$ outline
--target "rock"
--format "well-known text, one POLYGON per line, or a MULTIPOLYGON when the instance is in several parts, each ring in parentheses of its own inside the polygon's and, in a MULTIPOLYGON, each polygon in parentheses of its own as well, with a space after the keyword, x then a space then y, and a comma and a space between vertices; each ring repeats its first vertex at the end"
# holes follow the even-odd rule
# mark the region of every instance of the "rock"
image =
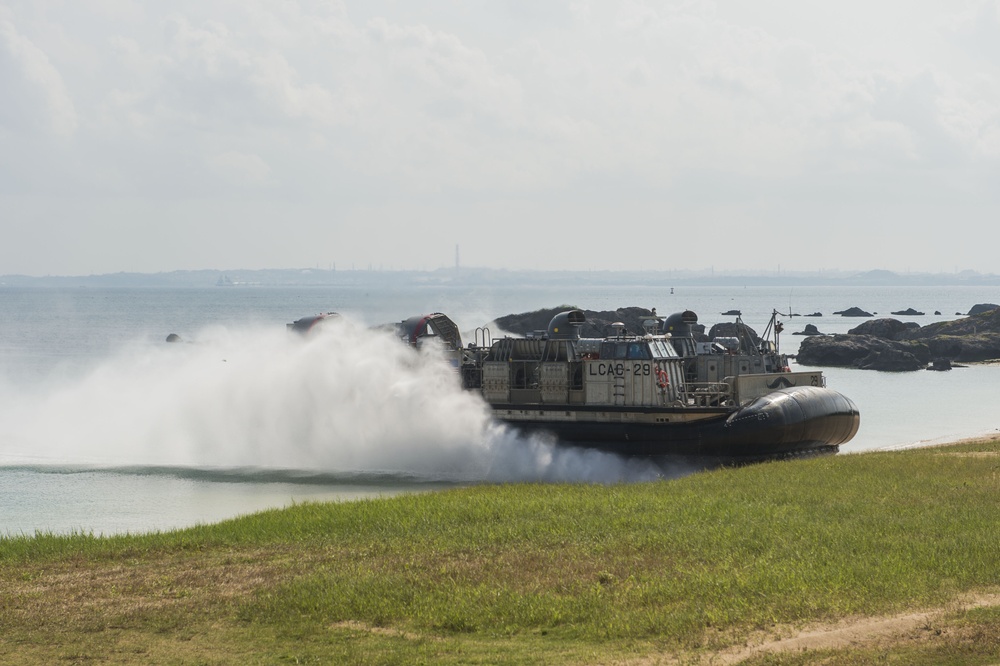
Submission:
POLYGON ((846 317, 872 317, 873 313, 869 313, 857 307, 853 307, 843 311, 834 312, 835 315, 840 315, 846 317))
POLYGON ((797 356, 798 362, 803 365, 845 367, 897 371, 920 368, 928 363, 931 355, 927 345, 919 342, 902 342, 888 340, 870 335, 854 334, 838 334, 831 336, 811 336, 802 340, 797 356))
POLYGON ((813 336, 814 335, 825 335, 819 331, 815 325, 811 324, 807 324, 802 332, 794 332, 793 335, 813 336))
POLYGON ((822 313, 818 312, 814 312, 814 313, 806 315, 803 316, 810 317, 821 317, 823 316, 822 313))
POLYGON ((934 315, 939 316, 941 315, 941 312, 936 310, 934 313, 934 315))
POLYGON ((171 343, 181 342, 182 340, 179 335, 175 333, 170 333, 166 338, 166 342, 171 343))
POLYGON ((947 371, 952 369, 952 364, 949 358, 934 358, 932 364, 926 369, 937 371, 947 371))
POLYGON ((818 366, 853 367, 856 361, 868 355, 870 351, 863 336, 855 336, 838 334, 831 336, 814 336, 808 337, 802 341, 796 359, 800 364, 818 366))
POLYGON ((968 314, 970 316, 981 314, 995 309, 1000 308, 1000 305, 985 303, 987 304, 977 304, 971 308, 968 314))
POLYGON ((899 337, 903 340, 924 342, 935 358, 946 358, 954 362, 964 363, 991 360, 1000 358, 1000 309, 988 309, 982 313, 946 322, 937 322, 905 332, 899 337))
MULTIPOLYGON (((584 310, 586 320, 580 331, 582 337, 601 337, 611 333, 611 324, 618 322, 623 323, 630 334, 639 334, 644 331, 643 323, 657 314, 654 310, 638 307, 626 307, 611 311, 600 311, 584 310)), ((571 305, 563 305, 553 308, 543 309, 531 312, 506 315, 495 320, 501 331, 517 335, 524 335, 536 331, 546 331, 551 320, 555 315, 568 310, 580 309, 571 305)), ((693 324, 691 328, 695 338, 703 341, 708 339, 704 336, 705 326, 701 324, 693 324)))
MULTIPOLYGON (((495 320, 502 331, 518 335, 524 335, 534 331, 546 331, 551 320, 555 315, 568 310, 580 309, 573 305, 562 305, 554 308, 542 309, 530 312, 505 315, 495 320)), ((584 328, 592 327, 593 323, 588 315, 584 328)), ((597 332, 591 332, 592 336, 597 332)))
POLYGON ((707 336, 709 340, 713 340, 717 338, 724 337, 736 338, 740 340, 741 344, 741 349, 745 352, 750 351, 744 342, 748 337, 752 342, 753 348, 758 348, 760 344, 760 339, 757 333, 751 328, 744 324, 733 322, 724 322, 713 325, 709 331, 707 336))
POLYGON ((948 358, 953 361, 964 363, 992 360, 1000 358, 1000 333, 985 333, 979 335, 956 338, 950 338, 942 336, 929 339, 927 343, 933 354, 948 358))
POLYGON ((907 310, 903 311, 899 311, 891 312, 892 315, 901 316, 922 316, 926 313, 920 312, 912 308, 908 308, 907 310))
POLYGON ((924 339, 941 335, 954 336, 972 336, 985 333, 1000 333, 1000 309, 989 309, 980 313, 949 321, 931 323, 907 334, 907 339, 924 339))
POLYGON ((891 348, 872 351, 869 355, 857 362, 856 368, 890 372, 906 372, 918 370, 924 368, 927 364, 922 362, 911 352, 899 349, 891 348))
POLYGON ((869 335, 888 340, 898 340, 901 333, 907 330, 906 324, 895 319, 889 318, 881 318, 867 321, 856 327, 849 330, 848 333, 854 335, 869 335))

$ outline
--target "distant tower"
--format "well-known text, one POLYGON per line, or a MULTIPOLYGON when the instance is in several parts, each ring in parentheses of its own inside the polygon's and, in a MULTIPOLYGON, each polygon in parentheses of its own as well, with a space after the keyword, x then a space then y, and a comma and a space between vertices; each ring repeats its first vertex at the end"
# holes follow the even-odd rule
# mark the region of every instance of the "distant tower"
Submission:
POLYGON ((455 270, 458 271, 460 267, 460 261, 459 246, 460 245, 456 244, 455 249, 455 270))

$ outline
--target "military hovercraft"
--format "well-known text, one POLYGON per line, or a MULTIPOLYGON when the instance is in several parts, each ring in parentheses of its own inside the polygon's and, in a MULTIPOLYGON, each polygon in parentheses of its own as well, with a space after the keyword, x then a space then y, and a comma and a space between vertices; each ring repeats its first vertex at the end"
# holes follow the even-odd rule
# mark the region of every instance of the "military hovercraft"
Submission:
POLYGON ((712 460, 728 464, 803 455, 833 453, 857 433, 860 417, 854 402, 827 386, 822 371, 791 372, 786 356, 779 352, 778 341, 781 325, 774 312, 763 339, 720 338, 706 342, 697 340, 692 330, 698 316, 691 310, 645 321, 643 332, 630 333, 619 323, 602 338, 581 338, 580 329, 587 319, 581 310, 568 310, 553 316, 547 330, 525 337, 492 339, 487 329, 477 329, 475 342, 462 349, 461 371, 464 388, 480 393, 497 419, 521 430, 550 433, 561 443, 604 450, 628 456, 679 456, 712 460))

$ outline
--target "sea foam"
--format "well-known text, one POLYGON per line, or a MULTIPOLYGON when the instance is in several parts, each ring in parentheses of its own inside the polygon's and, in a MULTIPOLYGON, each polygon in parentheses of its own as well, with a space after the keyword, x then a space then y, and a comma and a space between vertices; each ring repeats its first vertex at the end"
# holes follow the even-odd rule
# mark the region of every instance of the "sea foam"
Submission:
POLYGON ((191 342, 129 344, 77 376, 46 380, 19 392, 6 385, 0 410, 0 464, 73 465, 100 467, 170 467, 208 469, 235 468, 293 470, 318 474, 396 474, 410 478, 464 482, 549 481, 617 482, 663 478, 687 470, 666 470, 650 461, 624 459, 611 454, 558 446, 542 436, 524 436, 492 420, 487 406, 477 395, 461 389, 457 372, 433 345, 417 352, 386 331, 373 331, 341 317, 308 337, 271 329, 213 327, 199 331, 191 342))

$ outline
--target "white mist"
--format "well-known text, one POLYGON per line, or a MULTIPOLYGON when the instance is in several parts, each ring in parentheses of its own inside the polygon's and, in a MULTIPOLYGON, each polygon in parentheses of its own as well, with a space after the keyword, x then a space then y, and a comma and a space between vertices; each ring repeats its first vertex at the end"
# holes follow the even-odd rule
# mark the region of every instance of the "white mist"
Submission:
POLYGON ((200 331, 193 342, 130 345, 80 377, 58 380, 54 377, 20 393, 8 385, 0 390, 0 464, 65 465, 112 467, 153 466, 293 470, 323 474, 396 474, 414 478, 459 482, 528 480, 606 482, 656 479, 666 473, 649 461, 629 461, 610 454, 558 447, 540 437, 522 437, 490 420, 488 408, 477 396, 461 389, 456 371, 432 348, 417 353, 387 333, 365 329, 344 318, 329 323, 317 334, 305 338, 279 330, 213 328, 200 331))

